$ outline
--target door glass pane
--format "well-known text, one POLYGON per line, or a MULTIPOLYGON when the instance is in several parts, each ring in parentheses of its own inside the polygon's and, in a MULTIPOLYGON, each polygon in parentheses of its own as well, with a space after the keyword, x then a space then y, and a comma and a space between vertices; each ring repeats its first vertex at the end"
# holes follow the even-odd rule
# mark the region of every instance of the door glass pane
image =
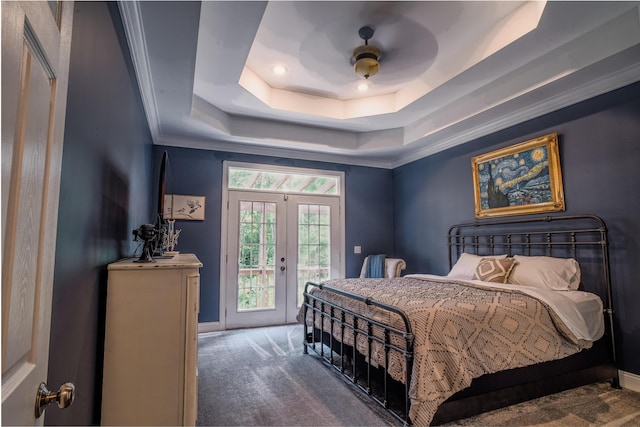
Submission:
POLYGON ((270 309, 275 309, 275 281, 276 207, 276 203, 240 201, 240 211, 238 273, 237 285, 238 289, 238 296, 237 307, 238 311, 270 309))
POLYGON ((299 204, 298 209, 298 253, 297 276, 297 307, 302 304, 305 284, 309 281, 316 282, 322 282, 329 279, 331 262, 330 257, 330 206, 307 204, 299 204))

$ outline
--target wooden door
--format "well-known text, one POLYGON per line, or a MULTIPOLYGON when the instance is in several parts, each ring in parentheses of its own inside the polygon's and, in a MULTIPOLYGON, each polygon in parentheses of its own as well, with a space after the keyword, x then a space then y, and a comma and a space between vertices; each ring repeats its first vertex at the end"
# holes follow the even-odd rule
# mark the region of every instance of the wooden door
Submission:
POLYGON ((38 387, 47 377, 51 309, 59 193, 73 9, 73 2, 2 2, 2 261, 2 425, 42 425, 43 417, 37 419, 35 413, 35 400, 38 387))

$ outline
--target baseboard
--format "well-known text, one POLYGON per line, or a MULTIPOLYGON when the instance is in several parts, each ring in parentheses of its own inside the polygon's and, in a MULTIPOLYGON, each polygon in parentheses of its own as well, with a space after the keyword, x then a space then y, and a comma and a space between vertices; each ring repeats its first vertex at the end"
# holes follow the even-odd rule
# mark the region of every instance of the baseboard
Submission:
POLYGON ((628 372, 623 371, 619 371, 619 375, 620 383, 621 387, 635 391, 640 392, 640 375, 628 372))
POLYGON ((219 322, 204 322, 198 323, 198 333, 203 333, 219 331, 224 330, 222 323, 218 321, 219 322))

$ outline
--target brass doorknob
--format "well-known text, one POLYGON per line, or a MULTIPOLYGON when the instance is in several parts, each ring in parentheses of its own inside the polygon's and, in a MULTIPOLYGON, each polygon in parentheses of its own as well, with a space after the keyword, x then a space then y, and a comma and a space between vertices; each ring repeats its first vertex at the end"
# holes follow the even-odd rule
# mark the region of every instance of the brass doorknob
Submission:
POLYGON ((36 394, 35 413, 36 418, 39 418, 43 413, 45 408, 54 401, 56 401, 59 408, 63 409, 68 407, 73 403, 75 392, 75 387, 73 383, 69 382, 63 384, 57 392, 51 392, 47 387, 46 383, 42 382, 40 385, 36 394))

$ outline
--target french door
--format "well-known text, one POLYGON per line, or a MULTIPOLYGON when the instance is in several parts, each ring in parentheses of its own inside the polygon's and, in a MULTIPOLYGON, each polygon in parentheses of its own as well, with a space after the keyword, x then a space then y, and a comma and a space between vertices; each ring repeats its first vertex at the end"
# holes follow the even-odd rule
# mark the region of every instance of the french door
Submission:
POLYGON ((340 271, 340 244, 339 197, 312 195, 291 195, 287 194, 244 191, 229 191, 228 223, 226 315, 226 328, 272 325, 295 322, 302 299, 302 292, 307 281, 321 281, 338 276, 340 271))

